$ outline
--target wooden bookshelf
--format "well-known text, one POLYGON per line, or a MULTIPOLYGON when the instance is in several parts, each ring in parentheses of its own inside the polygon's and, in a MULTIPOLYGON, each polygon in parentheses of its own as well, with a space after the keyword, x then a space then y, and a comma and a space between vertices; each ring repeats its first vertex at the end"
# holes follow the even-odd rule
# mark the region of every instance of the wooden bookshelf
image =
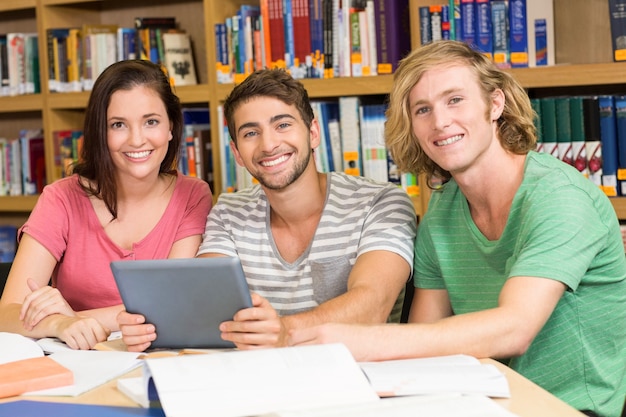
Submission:
MULTIPOLYGON (((3 0, 0 3, 0 25, 3 31, 35 31, 40 34, 39 43, 40 56, 47 56, 45 34, 48 28, 78 26, 84 23, 113 23, 123 26, 131 26, 135 16, 175 16, 181 27, 191 35, 199 84, 195 86, 183 86, 175 89, 183 104, 210 106, 212 121, 217 119, 217 106, 232 89, 233 84, 217 84, 214 30, 214 25, 233 15, 242 4, 257 4, 257 0, 3 0)), ((623 88, 626 84, 626 63, 612 63, 607 0, 554 0, 557 60, 557 66, 509 70, 534 95, 553 89, 562 89, 572 94, 602 88, 623 88)), ((48 182, 54 181, 52 131, 81 127, 89 93, 49 93, 47 83, 48 60, 40 59, 42 93, 28 96, 0 97, 0 136, 12 137, 23 127, 39 127, 44 128, 48 182)), ((311 98, 335 98, 343 96, 384 96, 389 92, 394 78, 390 75, 376 77, 321 79, 303 80, 311 98)), ((26 216, 32 209, 37 197, 0 197, 0 221, 9 213, 20 213, 26 216)), ((420 45, 417 13, 419 6, 447 2, 444 0, 409 0, 412 26, 412 42, 414 46, 420 45)), ((424 214, 430 193, 425 187, 421 187, 421 195, 413 199, 418 215, 424 214)), ((611 199, 619 218, 626 219, 626 197, 611 199)), ((214 195, 219 195, 220 169, 219 152, 213 154, 215 181, 214 195)), ((218 149, 218 123, 212 123, 213 149, 218 149)))

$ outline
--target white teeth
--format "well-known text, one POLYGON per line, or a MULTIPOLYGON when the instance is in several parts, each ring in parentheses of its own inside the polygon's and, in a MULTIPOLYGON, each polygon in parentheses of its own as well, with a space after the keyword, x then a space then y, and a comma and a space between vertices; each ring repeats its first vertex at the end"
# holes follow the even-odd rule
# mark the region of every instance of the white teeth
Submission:
POLYGON ((285 155, 283 156, 271 161, 265 161, 260 164, 267 167, 271 167, 279 164, 289 159, 289 155, 285 155))
POLYGON ((140 152, 126 152, 125 154, 129 157, 135 159, 145 158, 146 157, 150 155, 151 151, 142 151, 140 152))
POLYGON ((443 146, 448 145, 455 142, 460 140, 462 137, 462 135, 456 135, 441 141, 437 141, 435 144, 438 146, 443 146))

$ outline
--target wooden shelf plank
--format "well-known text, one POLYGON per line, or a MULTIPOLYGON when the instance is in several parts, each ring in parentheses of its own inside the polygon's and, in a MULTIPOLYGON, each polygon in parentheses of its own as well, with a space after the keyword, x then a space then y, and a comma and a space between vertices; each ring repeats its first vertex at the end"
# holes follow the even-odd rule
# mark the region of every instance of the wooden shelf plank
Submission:
POLYGON ((38 199, 38 195, 34 195, 30 196, 14 196, 0 197, 0 213, 29 213, 34 207, 38 199))
POLYGON ((27 94, 29 95, 24 95, 0 97, 0 113, 7 113, 29 111, 42 111, 43 107, 43 98, 41 94, 27 94))
POLYGON ((602 63, 596 64, 557 65, 539 68, 520 68, 507 70, 526 88, 572 87, 579 86, 592 86, 622 84, 626 83, 626 63, 602 63))

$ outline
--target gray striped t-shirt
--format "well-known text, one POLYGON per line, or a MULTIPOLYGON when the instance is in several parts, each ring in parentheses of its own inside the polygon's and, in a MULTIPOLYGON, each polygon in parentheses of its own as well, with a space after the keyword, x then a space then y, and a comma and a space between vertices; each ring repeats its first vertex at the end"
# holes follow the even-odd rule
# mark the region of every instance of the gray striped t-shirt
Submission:
POLYGON ((313 239, 309 246, 295 262, 289 264, 280 255, 273 239, 270 228, 270 211, 266 196, 259 185, 238 192, 221 194, 218 201, 209 214, 203 242, 197 254, 214 253, 240 257, 250 289, 268 299, 279 315, 288 315, 309 310, 326 301, 346 292, 348 275, 358 256, 372 250, 386 250, 401 255, 412 267, 416 226, 416 216, 412 202, 403 190, 389 183, 379 183, 363 178, 333 172, 328 175, 326 203, 321 219, 313 239))

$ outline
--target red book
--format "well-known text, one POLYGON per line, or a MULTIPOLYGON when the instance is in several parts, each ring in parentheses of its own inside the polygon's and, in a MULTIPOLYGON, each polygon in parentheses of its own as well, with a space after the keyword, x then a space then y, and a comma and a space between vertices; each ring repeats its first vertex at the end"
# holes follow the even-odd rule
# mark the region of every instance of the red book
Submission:
POLYGON ((285 67, 285 45, 284 24, 282 0, 268 0, 269 22, 271 49, 271 67, 285 67))

